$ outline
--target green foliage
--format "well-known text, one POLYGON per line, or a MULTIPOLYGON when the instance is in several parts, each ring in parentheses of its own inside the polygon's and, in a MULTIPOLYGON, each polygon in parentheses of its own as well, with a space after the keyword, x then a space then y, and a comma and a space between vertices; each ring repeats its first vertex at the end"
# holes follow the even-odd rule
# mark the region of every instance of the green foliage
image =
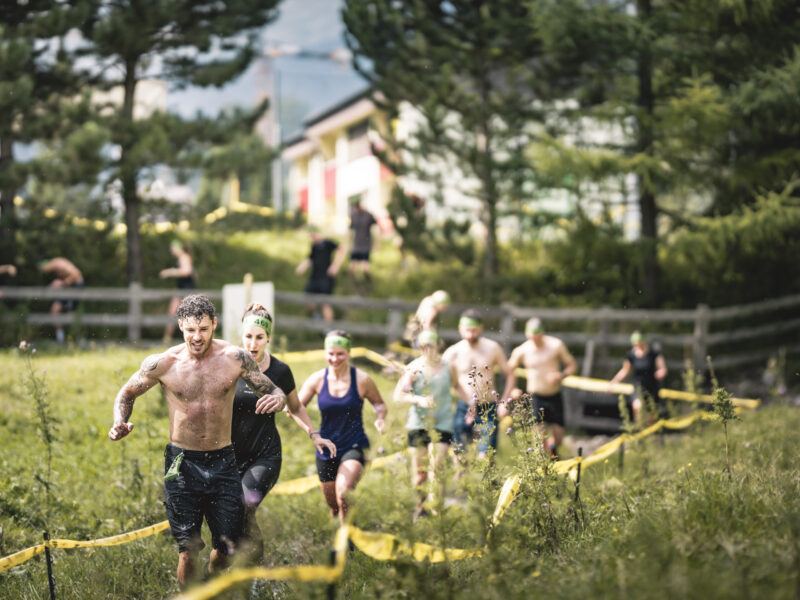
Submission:
POLYGON ((753 205, 740 208, 728 215, 698 220, 695 227, 674 234, 662 255, 666 284, 672 298, 684 298, 684 306, 690 305, 689 297, 704 289, 703 302, 713 305, 744 303, 798 292, 796 283, 800 278, 800 268, 793 258, 800 250, 800 208, 796 199, 797 180, 782 188, 780 193, 771 192, 758 196, 753 205), (707 281, 714 281, 716 285, 704 286, 707 281))
MULTIPOLYGON (((121 87, 125 95, 120 106, 108 106, 102 121, 110 132, 111 142, 119 148, 119 156, 107 165, 105 186, 120 185, 126 211, 127 239, 128 281, 142 282, 142 258, 138 227, 141 201, 138 188, 145 169, 164 164, 186 168, 219 164, 229 177, 233 162, 247 163, 235 166, 243 170, 265 152, 252 152, 245 162, 234 144, 214 157, 209 148, 229 143, 239 135, 252 131, 253 124, 266 108, 266 102, 250 112, 239 110, 216 119, 199 115, 194 119, 185 119, 158 111, 146 116, 134 115, 134 100, 137 87, 151 65, 157 64, 160 71, 155 76, 177 87, 189 85, 222 85, 240 75, 255 58, 255 32, 275 18, 278 0, 264 2, 245 1, 229 3, 205 2, 149 3, 145 11, 138 2, 97 2, 91 17, 82 23, 81 32, 88 43, 79 50, 82 55, 91 56, 102 68, 98 70, 97 84, 104 88, 121 87)), ((253 148, 252 139, 242 146, 253 148)))
POLYGON ((513 199, 520 200, 521 184, 531 166, 510 148, 523 149, 530 134, 529 123, 538 117, 526 85, 532 75, 525 62, 535 55, 535 46, 527 23, 528 9, 523 3, 506 0, 483 3, 460 1, 445 3, 399 3, 386 0, 346 1, 343 13, 347 42, 355 57, 354 66, 381 95, 380 102, 390 115, 396 115, 405 105, 411 105, 421 116, 406 141, 385 133, 391 150, 382 156, 398 174, 412 174, 440 190, 442 181, 481 204, 480 219, 488 234, 482 257, 482 275, 493 280, 499 272, 496 235, 498 210, 513 199))
MULTIPOLYGON (((494 467, 476 463, 459 485, 447 478, 447 494, 461 499, 436 515, 412 523, 411 514, 416 498, 407 461, 367 471, 352 497, 355 526, 443 547, 484 549, 484 557, 435 565, 408 561, 378 562, 356 550, 348 553, 347 567, 336 593, 343 597, 512 598, 536 596, 602 598, 705 597, 792 597, 797 585, 796 565, 800 563, 800 509, 795 501, 800 488, 796 462, 800 441, 793 433, 800 425, 800 414, 790 407, 773 406, 747 415, 731 434, 733 462, 730 481, 719 471, 715 453, 719 440, 701 423, 684 433, 626 445, 626 472, 620 473, 615 458, 582 471, 581 488, 582 515, 573 498, 574 484, 548 470, 535 429, 521 416, 510 435, 502 435, 494 467), (503 480, 512 473, 522 474, 520 491, 496 527, 488 526, 503 480)), ((0 462, 0 556, 41 542, 41 531, 47 527, 54 538, 89 539, 112 535, 162 521, 163 447, 168 437, 168 418, 158 392, 152 390, 137 400, 132 419, 137 426, 132 435, 117 444, 107 440, 114 394, 150 351, 116 348, 70 355, 37 353, 37 369, 47 369, 49 386, 70 409, 61 412, 57 451, 53 458, 53 477, 58 490, 49 519, 43 520, 44 486, 33 476, 38 467, 37 420, 20 376, 26 359, 15 351, 4 351, 0 378, 0 433, 5 443, 0 462)), ((174 542, 167 533, 116 547, 54 550, 59 598, 170 597, 178 592, 174 574, 177 559, 174 542)), ((265 537, 267 566, 326 564, 335 527, 318 489, 299 496, 267 496, 257 516, 265 537)), ((314 474, 313 450, 305 434, 281 414, 276 420, 283 442, 282 480, 314 474)), ((0 575, 0 598, 40 598, 46 591, 45 562, 33 560, 0 575)), ((390 404, 387 435, 379 437, 368 427, 374 457, 405 448, 404 411, 390 404)), ((273 585, 286 597, 324 598, 325 584, 286 582, 273 585)), ((296 360, 292 365, 298 383, 323 365, 296 360)), ((384 398, 388 398, 395 383, 373 372, 384 398)), ((318 423, 319 414, 311 404, 311 419, 318 423)))
POLYGON ((18 347, 23 355, 26 369, 25 376, 25 388, 28 394, 33 400, 39 427, 39 435, 45 447, 45 461, 36 461, 40 464, 44 463, 42 472, 35 472, 34 477, 45 489, 45 509, 44 520, 48 520, 51 504, 51 495, 53 491, 52 468, 54 449, 54 445, 57 440, 58 421, 53 414, 53 408, 49 401, 47 385, 45 380, 44 373, 38 375, 33 364, 33 354, 37 351, 23 340, 18 347))
POLYGON ((16 226, 13 201, 18 189, 24 184, 33 165, 17 160, 14 147, 15 142, 27 143, 52 139, 69 122, 70 110, 67 106, 79 92, 79 78, 74 74, 72 60, 60 40, 70 29, 76 27, 86 15, 86 4, 79 2, 40 1, 42 2, 4 3, 0 35, 0 209, 4 215, 0 223, 0 257, 14 255, 17 251, 14 246, 16 226), (63 107, 66 113, 60 115, 63 107))

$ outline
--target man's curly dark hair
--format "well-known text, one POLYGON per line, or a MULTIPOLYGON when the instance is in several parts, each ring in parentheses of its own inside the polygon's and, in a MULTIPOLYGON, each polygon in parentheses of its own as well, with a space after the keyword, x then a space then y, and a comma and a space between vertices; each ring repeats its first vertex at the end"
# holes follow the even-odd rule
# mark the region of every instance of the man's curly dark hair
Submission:
POLYGON ((189 317, 201 320, 203 316, 207 315, 213 321, 216 317, 216 310, 214 304, 206 296, 195 294, 187 296, 182 300, 177 309, 176 315, 179 320, 184 320, 189 317))

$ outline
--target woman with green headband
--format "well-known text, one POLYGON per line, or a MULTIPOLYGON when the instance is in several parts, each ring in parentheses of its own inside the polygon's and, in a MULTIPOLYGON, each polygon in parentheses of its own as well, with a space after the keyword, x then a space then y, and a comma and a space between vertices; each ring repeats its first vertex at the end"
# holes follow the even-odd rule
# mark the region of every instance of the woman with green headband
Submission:
POLYGON ((370 444, 363 427, 363 400, 367 399, 374 407, 376 414, 375 427, 380 434, 384 433, 387 408, 375 383, 367 373, 350 365, 349 358, 351 347, 350 335, 342 330, 334 330, 325 335, 325 355, 328 367, 313 374, 304 382, 299 394, 300 401, 305 407, 316 395, 322 417, 320 433, 334 442, 339 451, 335 456, 318 448, 316 456, 316 464, 323 494, 333 517, 338 516, 343 525, 348 509, 346 494, 355 488, 367 459, 365 453, 370 444))
MULTIPOLYGON (((282 457, 281 441, 275 422, 275 413, 256 414, 255 407, 258 397, 240 378, 234 398, 232 429, 232 441, 242 483, 245 512, 244 530, 245 538, 252 547, 252 559, 258 561, 263 557, 263 539, 255 517, 259 504, 276 483, 281 469, 282 457)), ((260 304, 252 303, 245 309, 242 322, 242 346, 251 354, 261 370, 284 391, 287 397, 287 409, 290 415, 309 436, 317 450, 325 448, 335 457, 336 449, 334 444, 321 436, 315 429, 304 406, 299 401, 294 378, 289 366, 267 352, 273 323, 269 311, 260 304)))
MULTIPOLYGON (((428 478, 428 469, 423 462, 429 454, 434 456, 430 479, 434 481, 453 440, 455 413, 451 389, 454 385, 461 396, 466 396, 466 391, 460 388, 461 384, 454 366, 443 361, 439 352, 441 344, 440 336, 435 330, 425 329, 418 334, 417 341, 422 355, 409 364, 398 382, 394 394, 395 401, 411 405, 406 424, 409 445, 411 449, 413 482, 420 495, 414 514, 415 519, 425 514, 424 503, 426 499, 426 493, 423 487, 428 478)), ((444 478, 439 478, 439 500, 444 497, 444 478)))
POLYGON ((612 379, 611 384, 624 380, 632 369, 634 378, 634 392, 630 406, 632 410, 634 421, 638 423, 644 404, 642 396, 646 394, 654 401, 661 416, 665 416, 665 406, 659 395, 661 384, 667 373, 667 368, 663 357, 658 349, 648 344, 640 331, 634 331, 631 335, 630 339, 632 347, 625 357, 622 367, 612 379))

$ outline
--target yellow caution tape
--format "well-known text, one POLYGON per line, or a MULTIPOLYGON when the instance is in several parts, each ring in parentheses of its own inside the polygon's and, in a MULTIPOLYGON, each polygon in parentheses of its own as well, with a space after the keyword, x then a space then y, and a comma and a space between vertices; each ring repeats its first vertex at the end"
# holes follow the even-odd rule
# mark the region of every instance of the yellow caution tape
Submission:
POLYGON ((169 528, 169 521, 164 521, 138 530, 109 537, 85 541, 81 541, 65 539, 52 539, 33 547, 18 552, 0 559, 0 572, 10 569, 44 552, 45 548, 62 548, 66 549, 118 545, 153 535, 169 528))
POLYGON ((392 534, 384 533, 366 532, 350 525, 349 530, 350 538, 359 550, 365 554, 377 560, 385 561, 396 560, 400 558, 410 558, 418 562, 426 561, 436 563, 482 556, 482 550, 469 550, 448 548, 441 549, 429 544, 415 542, 414 544, 399 539, 392 534))
MULTIPOLYGON (((713 396, 705 394, 695 394, 678 390, 666 389, 661 389, 659 394, 661 398, 692 402, 713 403, 713 396)), ((734 405, 742 408, 751 409, 757 408, 761 403, 761 399, 752 399, 732 397, 731 400, 734 405)))
POLYGON ((318 477, 312 476, 309 476, 283 482, 276 484, 270 492, 270 494, 279 495, 298 495, 303 494, 317 487, 319 483, 318 477))
POLYGON ((506 480, 501 491, 495 510, 492 517, 492 524, 497 525, 500 519, 519 491, 520 483, 520 475, 513 475, 506 480))
POLYGON ((63 539, 53 539, 44 543, 53 548, 80 548, 100 546, 112 546, 126 543, 153 535, 169 528, 169 521, 163 521, 158 523, 138 530, 109 537, 86 541, 79 541, 63 539))
POLYGON ((350 356, 354 356, 366 358, 377 364, 387 367, 394 368, 401 371, 405 368, 405 364, 387 358, 379 353, 367 348, 359 347, 353 349, 350 356))
POLYGON ((22 550, 0 559, 0 572, 3 572, 27 561, 45 551, 45 544, 40 544, 23 550, 22 550))
POLYGON ((176 596, 173 600, 206 600, 214 597, 235 584, 254 579, 287 580, 306 582, 320 581, 334 584, 340 580, 345 566, 348 541, 348 526, 341 526, 337 532, 334 544, 336 552, 336 558, 334 566, 305 565, 267 568, 263 567, 240 568, 221 575, 200 586, 176 596))

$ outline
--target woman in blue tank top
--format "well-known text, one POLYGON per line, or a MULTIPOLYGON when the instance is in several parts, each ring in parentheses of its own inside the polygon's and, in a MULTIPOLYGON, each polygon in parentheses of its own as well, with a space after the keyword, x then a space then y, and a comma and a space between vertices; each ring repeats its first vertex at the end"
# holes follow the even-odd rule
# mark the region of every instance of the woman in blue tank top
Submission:
POLYGON ((384 433, 387 408, 375 383, 369 375, 349 364, 349 355, 351 347, 350 335, 342 330, 334 330, 327 334, 325 341, 325 354, 328 367, 313 374, 304 382, 299 394, 299 400, 306 407, 316 394, 322 418, 319 434, 334 443, 337 449, 336 456, 332 458, 327 451, 317 451, 316 456, 317 469, 323 494, 333 516, 337 516, 344 523, 348 507, 345 494, 354 489, 362 473, 366 459, 364 451, 370 444, 363 427, 362 412, 364 398, 372 404, 376 413, 375 427, 380 434, 384 433))
MULTIPOLYGON (((410 405, 406 427, 408 434, 408 443, 411 450, 413 484, 420 494, 414 513, 414 520, 426 514, 424 506, 426 495, 424 488, 430 470, 431 483, 437 481, 437 474, 453 440, 455 411, 451 388, 455 386, 460 396, 466 397, 466 393, 462 390, 458 375, 452 364, 443 361, 439 352, 441 343, 438 333, 432 329, 424 329, 417 335, 417 342, 422 355, 410 363, 399 380, 394 393, 394 401, 410 405), (430 452, 434 457, 434 463, 429 467, 424 463, 430 452)), ((443 477, 438 477, 439 501, 443 501, 445 489, 443 477)), ((427 498, 434 500, 432 492, 427 498)))

